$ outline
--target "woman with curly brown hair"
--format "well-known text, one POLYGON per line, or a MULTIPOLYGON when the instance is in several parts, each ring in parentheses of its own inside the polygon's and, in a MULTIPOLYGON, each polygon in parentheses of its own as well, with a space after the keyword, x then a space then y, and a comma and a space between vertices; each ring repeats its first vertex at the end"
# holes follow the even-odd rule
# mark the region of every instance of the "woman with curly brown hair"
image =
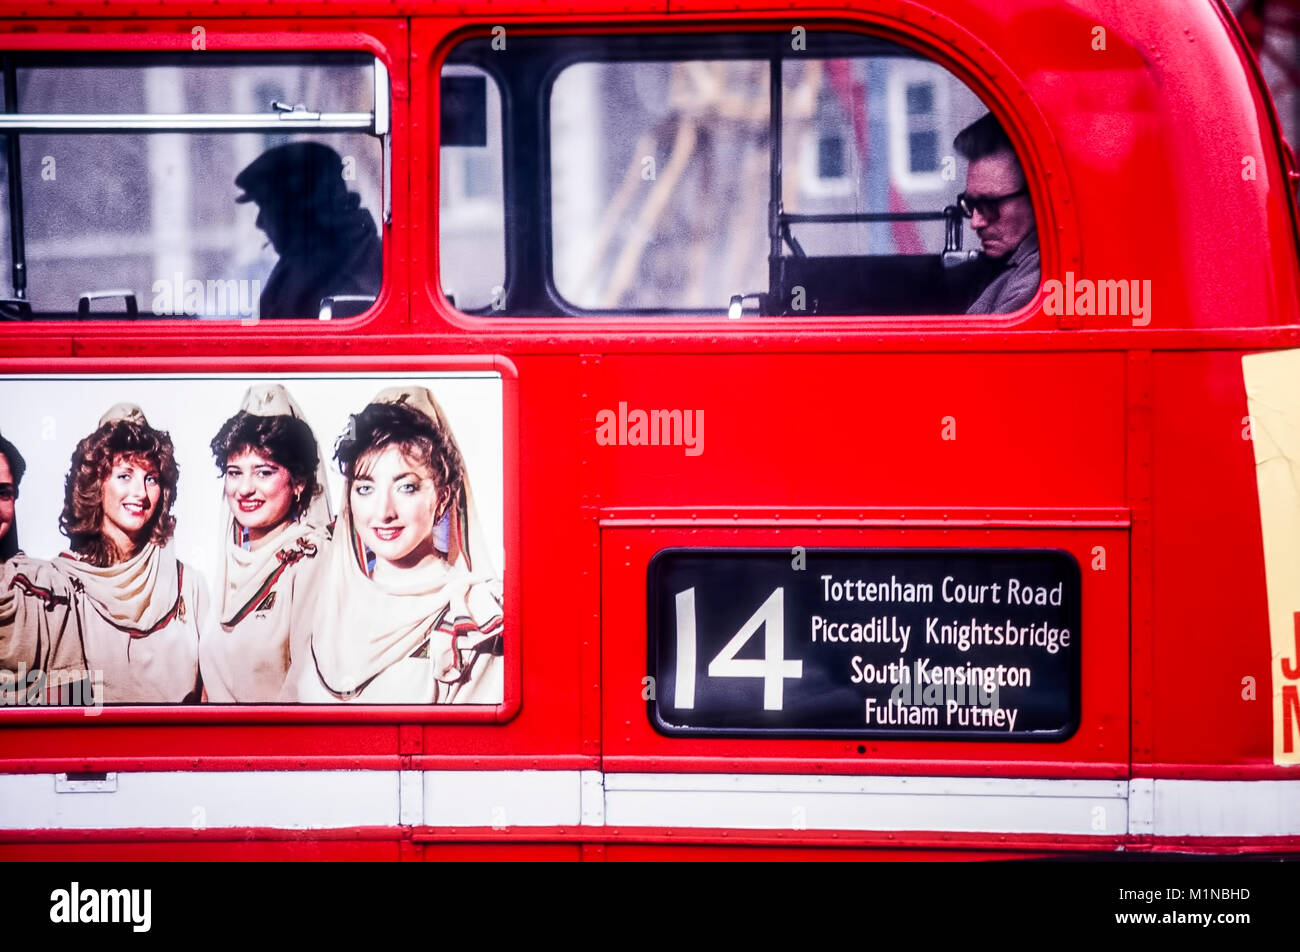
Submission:
POLYGON ((200 623, 206 607, 206 593, 199 574, 176 560, 171 543, 176 521, 171 512, 176 493, 178 473, 171 436, 150 426, 139 407, 119 403, 101 418, 98 428, 76 446, 67 478, 60 530, 70 539, 70 549, 54 560, 54 566, 82 590, 80 615, 87 667, 102 672, 104 703, 190 702, 199 699, 198 653, 200 623))
POLYGON ((306 649, 329 536, 329 512, 318 444, 298 405, 282 385, 250 386, 237 413, 227 420, 211 443, 214 459, 224 479, 225 530, 218 579, 216 610, 200 642, 200 662, 206 698, 213 703, 278 701, 294 654, 306 649))
POLYGON ((402 387, 385 390, 353 418, 335 453, 346 481, 343 506, 331 541, 329 571, 314 621, 310 652, 296 660, 288 685, 296 701, 315 702, 500 704, 503 700, 503 619, 501 583, 492 573, 480 535, 465 464, 446 419, 432 394, 424 388, 402 387))

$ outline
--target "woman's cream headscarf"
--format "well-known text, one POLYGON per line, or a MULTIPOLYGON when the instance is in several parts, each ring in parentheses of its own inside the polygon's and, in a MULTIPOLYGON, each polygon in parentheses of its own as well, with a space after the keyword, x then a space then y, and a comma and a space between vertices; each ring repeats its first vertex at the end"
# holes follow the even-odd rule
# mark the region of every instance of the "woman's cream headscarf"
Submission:
POLYGON ((348 700, 361 694, 367 687, 404 661, 427 658, 432 666, 408 665, 379 684, 362 699, 372 703, 501 703, 500 642, 503 618, 500 583, 493 574, 480 528, 464 462, 443 411, 427 388, 397 387, 384 390, 371 402, 403 404, 425 415, 460 462, 462 479, 450 502, 445 563, 411 572, 397 582, 382 584, 369 577, 364 564, 365 553, 352 520, 349 484, 345 487, 341 511, 332 542, 328 584, 324 585, 313 636, 314 669, 298 679, 299 700, 348 700))

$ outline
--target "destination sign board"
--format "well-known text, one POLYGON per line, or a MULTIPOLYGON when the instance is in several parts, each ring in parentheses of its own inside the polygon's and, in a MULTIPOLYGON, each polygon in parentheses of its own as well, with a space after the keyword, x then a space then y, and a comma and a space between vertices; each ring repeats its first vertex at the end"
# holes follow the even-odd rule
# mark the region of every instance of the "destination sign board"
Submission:
POLYGON ((682 549, 658 552, 648 570, 648 672, 655 687, 647 709, 656 730, 670 735, 795 736, 845 735, 886 738, 1062 741, 1077 729, 1080 709, 1081 585, 1078 562, 1066 551, 1043 549, 682 549))

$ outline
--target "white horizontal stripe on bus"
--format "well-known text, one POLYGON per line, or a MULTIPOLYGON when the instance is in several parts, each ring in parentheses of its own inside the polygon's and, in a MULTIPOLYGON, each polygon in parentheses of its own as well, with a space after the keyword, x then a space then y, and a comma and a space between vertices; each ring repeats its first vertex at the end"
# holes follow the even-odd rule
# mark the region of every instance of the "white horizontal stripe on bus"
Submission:
POLYGON ((575 826, 584 821, 599 826, 603 817, 603 791, 599 772, 559 771, 329 771, 144 772, 108 774, 108 781, 68 781, 65 774, 0 775, 0 829, 228 828, 319 829, 376 826, 496 827, 575 826))
POLYGON ((492 827, 498 829, 521 826, 576 826, 583 817, 584 774, 591 773, 597 778, 597 796, 599 796, 599 773, 572 771, 496 771, 490 772, 430 771, 423 773, 423 821, 420 825, 436 827, 492 827))
POLYGON ((0 829, 222 828, 247 827, 302 829, 398 825, 399 774, 395 771, 334 771, 266 772, 121 772, 109 775, 116 789, 85 792, 56 792, 59 774, 0 775, 0 829))
POLYGON ((305 830, 356 827, 511 828, 588 826, 771 830, 916 831, 1114 836, 1123 834, 1169 836, 1300 836, 1300 781, 1093 780, 927 777, 601 773, 597 771, 330 771, 151 772, 110 774, 107 781, 67 782, 63 774, 0 775, 0 829, 264 828, 305 830))
POLYGON ((1124 781, 917 777, 760 775, 697 775, 637 773, 605 775, 606 823, 613 826, 691 827, 777 830, 939 831, 950 832, 1043 833, 1115 836, 1127 832, 1127 785, 1124 781))
POLYGON ((1300 779, 1273 781, 1224 781, 1156 780, 1154 784, 1152 834, 1159 836, 1300 836, 1300 779))

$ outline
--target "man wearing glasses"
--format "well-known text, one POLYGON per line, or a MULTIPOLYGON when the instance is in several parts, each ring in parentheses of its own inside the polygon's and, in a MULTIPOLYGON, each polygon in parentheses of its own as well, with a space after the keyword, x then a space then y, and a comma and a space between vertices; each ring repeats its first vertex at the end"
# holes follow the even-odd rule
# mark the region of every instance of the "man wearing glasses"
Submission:
POLYGON ((1008 313, 1021 308, 1033 298, 1040 284, 1040 257, 1034 214, 1023 172, 1008 137, 992 114, 987 114, 959 132, 953 146, 968 162, 965 191, 958 197, 958 204, 981 240, 985 257, 993 266, 992 279, 966 313, 1008 313))

